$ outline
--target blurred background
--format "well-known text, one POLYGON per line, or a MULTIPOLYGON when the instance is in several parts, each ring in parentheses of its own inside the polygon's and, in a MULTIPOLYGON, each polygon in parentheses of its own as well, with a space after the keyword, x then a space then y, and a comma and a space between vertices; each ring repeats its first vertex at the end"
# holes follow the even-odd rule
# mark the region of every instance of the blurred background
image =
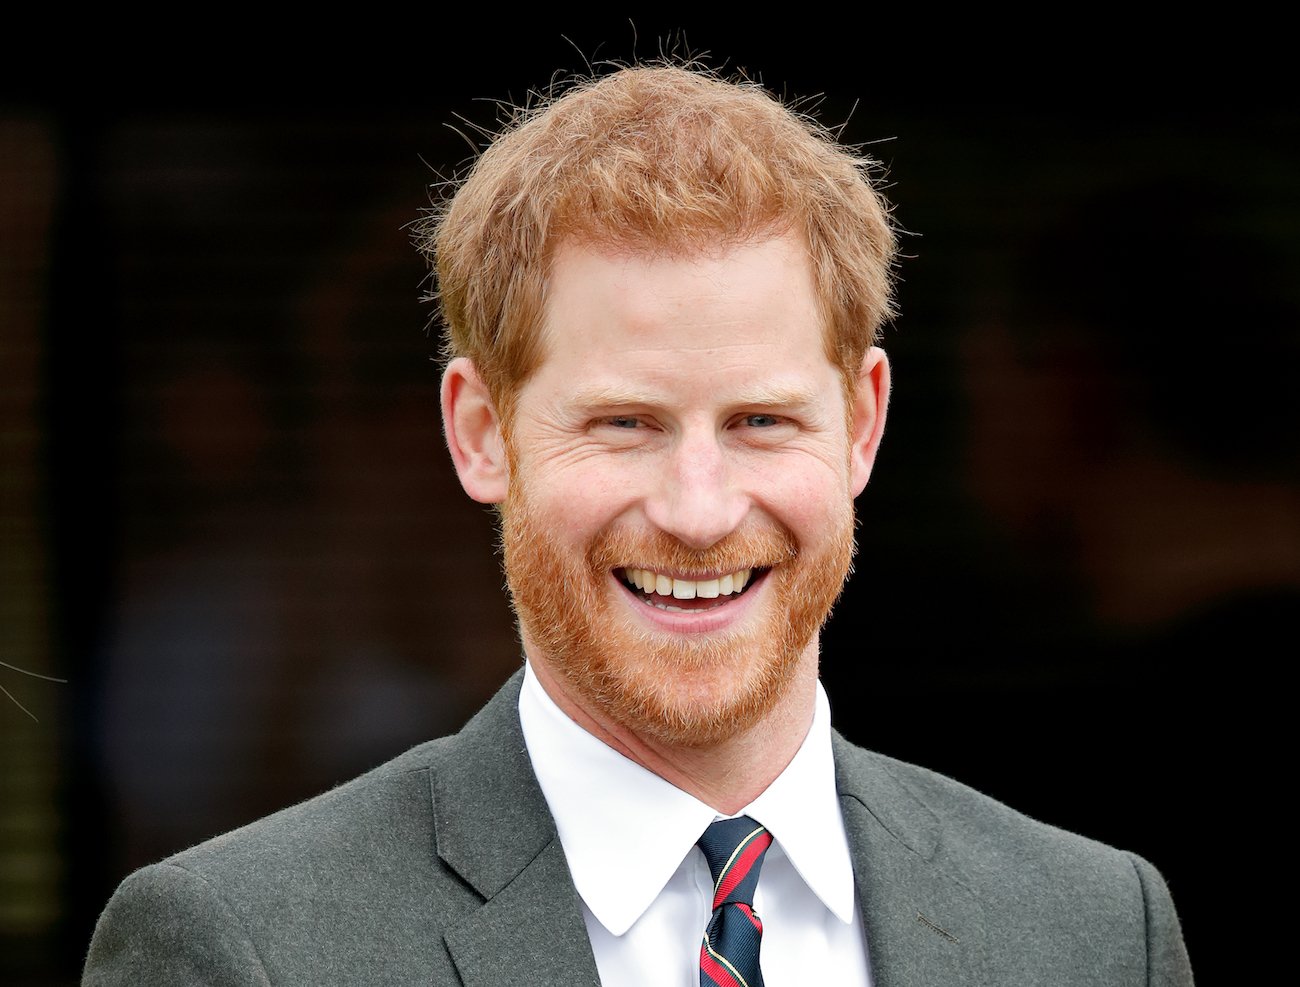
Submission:
POLYGON ((1059 36, 945 25, 944 35, 820 22, 764 25, 715 16, 522 17, 505 22, 332 24, 307 11, 273 34, 227 20, 198 32, 126 19, 43 35, 0 68, 0 768, 0 983, 73 984, 97 913, 128 870, 327 788, 425 739, 455 730, 520 663, 487 512, 462 496, 442 445, 425 270, 404 228, 429 204, 429 186, 462 170, 499 107, 593 61, 691 52, 795 98, 883 162, 904 237, 899 318, 885 336, 896 373, 890 425, 871 486, 859 501, 858 569, 824 636, 824 673, 838 728, 858 743, 942 771, 1046 821, 1144 854, 1168 877, 1201 982, 1250 967, 1256 852, 1270 853, 1286 777, 1285 682, 1300 599, 1297 368, 1300 364, 1300 106, 1257 36, 1117 41, 1104 26, 1059 36))

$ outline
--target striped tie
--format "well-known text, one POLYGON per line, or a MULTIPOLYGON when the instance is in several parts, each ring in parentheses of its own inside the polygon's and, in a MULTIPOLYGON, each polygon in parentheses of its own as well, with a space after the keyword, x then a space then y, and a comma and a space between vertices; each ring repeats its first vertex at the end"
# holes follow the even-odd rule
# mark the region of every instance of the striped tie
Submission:
POLYGON ((700 987, 762 987, 763 982, 759 964, 759 952, 762 924, 751 906, 764 855, 772 842, 772 834, 748 816, 713 822, 698 841, 714 879, 713 911, 705 932, 700 957, 700 987))

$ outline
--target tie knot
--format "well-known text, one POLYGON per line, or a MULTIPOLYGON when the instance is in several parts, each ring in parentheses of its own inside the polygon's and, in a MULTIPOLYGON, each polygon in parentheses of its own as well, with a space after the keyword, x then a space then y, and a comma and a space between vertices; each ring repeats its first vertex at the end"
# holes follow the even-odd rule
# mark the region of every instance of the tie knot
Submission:
POLYGON ((747 816, 713 822, 697 842, 704 855, 714 880, 714 909, 728 902, 741 902, 751 907, 764 855, 772 842, 772 836, 765 828, 747 816))

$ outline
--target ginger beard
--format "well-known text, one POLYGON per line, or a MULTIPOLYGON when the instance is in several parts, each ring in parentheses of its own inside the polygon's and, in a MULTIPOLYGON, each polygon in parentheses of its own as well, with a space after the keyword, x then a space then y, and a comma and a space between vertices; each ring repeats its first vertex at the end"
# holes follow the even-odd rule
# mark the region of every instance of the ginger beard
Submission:
POLYGON ((504 566, 515 609, 524 632, 539 653, 530 656, 559 676, 583 706, 640 736, 673 746, 703 747, 743 733, 772 711, 791 685, 810 644, 829 615, 849 573, 854 552, 852 505, 848 498, 818 547, 801 548, 787 528, 749 524, 706 550, 694 551, 662 531, 643 534, 614 526, 602 530, 581 555, 560 544, 545 516, 530 503, 518 473, 509 498, 501 507, 504 566), (619 600, 622 570, 625 565, 678 574, 717 574, 750 568, 767 572, 745 590, 766 593, 762 614, 750 614, 742 628, 714 633, 671 633, 637 622, 627 607, 647 605, 634 599, 619 600))

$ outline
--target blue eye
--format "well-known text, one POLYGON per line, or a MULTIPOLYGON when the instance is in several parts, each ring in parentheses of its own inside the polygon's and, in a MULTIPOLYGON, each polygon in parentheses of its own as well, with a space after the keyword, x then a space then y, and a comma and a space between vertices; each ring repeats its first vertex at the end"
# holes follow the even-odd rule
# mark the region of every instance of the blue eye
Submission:
POLYGON ((616 416, 607 419, 608 423, 618 428, 629 429, 636 429, 640 423, 639 419, 631 416, 616 416))
POLYGON ((753 414, 745 417, 744 421, 748 426, 759 428, 769 427, 777 425, 781 422, 776 416, 767 414, 753 414))

